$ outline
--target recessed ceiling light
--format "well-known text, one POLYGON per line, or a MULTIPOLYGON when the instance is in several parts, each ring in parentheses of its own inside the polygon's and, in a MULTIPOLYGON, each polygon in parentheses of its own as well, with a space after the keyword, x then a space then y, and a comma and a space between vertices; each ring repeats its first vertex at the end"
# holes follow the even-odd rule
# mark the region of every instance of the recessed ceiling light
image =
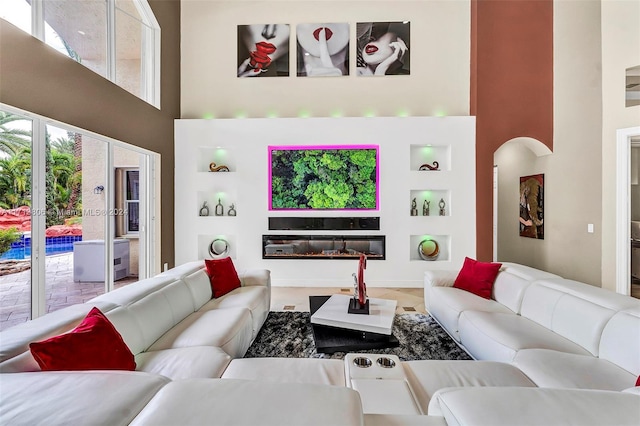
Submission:
POLYGON ((81 35, 83 35, 83 36, 87 34, 83 31, 81 30, 76 31, 81 35))

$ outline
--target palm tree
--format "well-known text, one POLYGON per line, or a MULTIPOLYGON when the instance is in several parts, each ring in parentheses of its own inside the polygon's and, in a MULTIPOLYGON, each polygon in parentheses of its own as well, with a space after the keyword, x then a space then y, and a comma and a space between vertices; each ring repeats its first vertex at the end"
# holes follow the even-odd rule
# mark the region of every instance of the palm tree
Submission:
MULTIPOLYGON (((45 139, 46 187, 45 191, 47 212, 46 226, 62 223, 67 214, 59 215, 60 211, 78 210, 81 199, 81 189, 82 169, 81 165, 82 149, 82 139, 80 134, 69 132, 69 138, 59 138, 51 143, 48 132, 45 139)), ((14 208, 25 205, 30 207, 31 201, 31 131, 12 128, 9 123, 25 119, 19 116, 0 111, 0 207, 9 208, 14 208)))
POLYGON ((31 131, 28 130, 12 128, 7 125, 10 123, 20 121, 28 121, 27 119, 7 112, 0 111, 0 152, 10 155, 15 154, 20 150, 31 146, 31 131))
POLYGON ((75 171, 71 180, 71 193, 68 202, 69 208, 81 211, 80 206, 82 202, 82 194, 81 190, 82 176, 82 133, 70 132, 68 134, 70 138, 73 138, 73 153, 75 165, 75 171))
POLYGON ((19 153, 7 158, 0 158, 0 192, 2 196, 0 199, 0 207, 7 208, 16 208, 25 205, 30 205, 30 189, 31 191, 30 172, 31 165, 30 158, 30 150, 22 150, 19 153))

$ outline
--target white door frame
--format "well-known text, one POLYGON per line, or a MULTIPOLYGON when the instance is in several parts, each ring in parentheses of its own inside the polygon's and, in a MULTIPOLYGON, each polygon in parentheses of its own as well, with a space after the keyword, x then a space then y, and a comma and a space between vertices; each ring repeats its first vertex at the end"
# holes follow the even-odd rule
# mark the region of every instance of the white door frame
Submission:
POLYGON ((632 127, 630 128, 618 129, 616 133, 616 196, 616 292, 626 295, 630 295, 630 180, 631 138, 635 136, 640 136, 640 127, 632 127))

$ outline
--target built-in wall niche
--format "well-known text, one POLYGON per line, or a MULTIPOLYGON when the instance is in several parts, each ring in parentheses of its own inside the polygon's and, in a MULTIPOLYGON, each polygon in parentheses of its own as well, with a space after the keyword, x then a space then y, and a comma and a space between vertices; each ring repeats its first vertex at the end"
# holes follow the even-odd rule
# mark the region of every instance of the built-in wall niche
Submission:
POLYGON ((201 233, 197 238, 198 250, 198 259, 212 259, 228 257, 236 258, 237 254, 236 239, 235 235, 221 234, 216 235, 212 234, 206 235, 201 233))
POLYGON ((199 146, 197 150, 198 158, 196 159, 198 172, 208 172, 214 174, 232 173, 237 171, 233 150, 222 146, 199 146), (224 168, 228 168, 228 171, 224 168))
POLYGON ((430 262, 438 262, 449 261, 451 257, 450 250, 451 239, 450 235, 439 235, 423 234, 421 235, 411 235, 409 244, 410 246, 410 255, 409 257, 411 261, 430 262), (426 240, 436 241, 437 245, 437 256, 432 256, 433 260, 429 260, 429 254, 433 254, 434 244, 427 244, 428 250, 426 248, 423 254, 428 259, 426 260, 420 255, 421 243, 426 240))
POLYGON ((440 190, 427 189, 423 190, 411 190, 408 206, 409 215, 413 215, 411 211, 414 198, 416 201, 416 206, 417 214, 414 216, 440 216, 440 209, 443 204, 444 214, 443 216, 451 216, 451 196, 449 190, 440 190), (428 212, 424 211, 428 206, 428 212))
POLYGON ((237 194, 235 189, 231 190, 226 190, 221 188, 210 191, 199 191, 197 194, 197 204, 194 209, 198 216, 205 217, 216 217, 225 216, 236 217, 238 206, 236 201, 237 199, 237 194))
POLYGON ((356 258, 345 261, 339 260, 359 252, 374 253, 372 247, 356 241, 338 242, 311 240, 309 248, 321 247, 324 252, 308 254, 299 262, 305 243, 300 236, 349 236, 356 237, 386 234, 384 260, 374 260, 374 254, 368 264, 367 285, 373 287, 423 287, 425 270, 459 270, 465 256, 474 257, 476 244, 475 197, 468 197, 469 188, 475 188, 475 117, 374 117, 175 120, 175 263, 179 264, 208 257, 208 246, 213 238, 220 235, 229 235, 234 264, 240 269, 271 269, 272 286, 343 287, 354 271, 356 258), (268 182, 269 168, 269 147, 344 143, 379 146, 379 210, 346 211, 322 210, 269 210, 268 182), (436 261, 422 261, 417 252, 421 236, 428 233, 438 241, 440 250, 436 261), (271 241, 268 255, 261 250, 261 236, 270 234, 289 236, 282 245, 271 241), (209 162, 227 162, 231 172, 207 172, 209 162), (430 192, 430 217, 422 217, 422 205, 426 191, 430 192), (224 216, 214 216, 219 191, 223 193, 224 216), (418 171, 419 165, 438 161, 440 171, 418 171), (206 199, 211 217, 198 217, 199 210, 206 199), (417 201, 418 216, 410 217, 412 191, 417 201), (446 217, 438 216, 440 198, 444 198, 446 217), (227 216, 230 203, 236 203, 237 217, 227 216), (228 147, 225 158, 218 149, 219 144, 228 147))
POLYGON ((422 144, 412 144, 410 147, 410 171, 420 171, 421 165, 424 170, 421 172, 426 173, 438 172, 434 170, 430 170, 430 168, 436 168, 440 171, 449 171, 451 168, 451 163, 450 159, 451 155, 451 150, 450 145, 422 144))

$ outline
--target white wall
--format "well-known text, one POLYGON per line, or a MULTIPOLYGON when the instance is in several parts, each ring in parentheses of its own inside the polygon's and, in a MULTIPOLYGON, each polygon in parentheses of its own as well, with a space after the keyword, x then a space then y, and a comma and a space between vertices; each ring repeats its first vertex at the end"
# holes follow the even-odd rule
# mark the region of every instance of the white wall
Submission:
POLYGON ((640 126, 640 106, 625 107, 625 72, 626 68, 640 65, 640 1, 605 0, 601 2, 602 24, 602 87, 603 123, 601 136, 602 170, 602 203, 601 207, 603 220, 602 255, 602 286, 615 291, 616 285, 616 215, 615 211, 616 199, 616 129, 640 126))
POLYGON ((471 117, 407 117, 403 118, 325 118, 176 120, 175 219, 177 264, 204 258, 207 254, 207 246, 215 237, 225 237, 231 244, 230 254, 238 268, 265 268, 271 270, 274 286, 349 286, 358 261, 338 260, 316 260, 262 259, 261 235, 266 234, 386 235, 386 260, 368 261, 367 284, 374 287, 422 287, 425 269, 459 270, 465 256, 475 257, 475 119, 471 117), (378 211, 348 212, 342 211, 268 212, 268 145, 321 145, 371 144, 379 145, 380 179, 380 207, 378 211), (268 231, 268 216, 325 217, 348 216, 380 216, 381 231, 290 231, 268 231), (411 198, 417 194, 420 213, 422 204, 422 195, 426 190, 441 191, 448 196, 447 217, 438 216, 437 201, 431 203, 431 216, 410 216, 411 198), (428 161, 439 160, 442 170, 435 172, 420 172, 415 165, 420 163, 413 145, 429 145, 439 154, 428 161), (417 250, 419 241, 427 235, 432 236, 444 247, 437 261, 418 260, 417 250), (237 217, 212 216, 219 197, 226 211, 232 202, 237 206, 237 217), (228 165, 233 170, 229 173, 213 173, 206 171, 211 160, 228 165), (204 200, 208 200, 211 217, 199 217, 198 212, 204 200))
POLYGON ((469 114, 470 78, 470 4, 468 0, 390 1, 274 1, 201 0, 182 2, 181 55, 181 118, 283 117, 380 116, 428 116, 439 115, 462 116, 469 114), (355 70, 355 26, 357 22, 398 21, 409 20, 411 24, 411 74, 407 76, 357 77, 354 73, 341 77, 295 77, 295 26, 299 23, 330 22, 348 22, 352 33, 350 51, 351 69, 355 70), (287 23, 291 25, 290 58, 292 74, 288 77, 254 78, 237 78, 236 73, 237 50, 236 43, 237 24, 287 23))

